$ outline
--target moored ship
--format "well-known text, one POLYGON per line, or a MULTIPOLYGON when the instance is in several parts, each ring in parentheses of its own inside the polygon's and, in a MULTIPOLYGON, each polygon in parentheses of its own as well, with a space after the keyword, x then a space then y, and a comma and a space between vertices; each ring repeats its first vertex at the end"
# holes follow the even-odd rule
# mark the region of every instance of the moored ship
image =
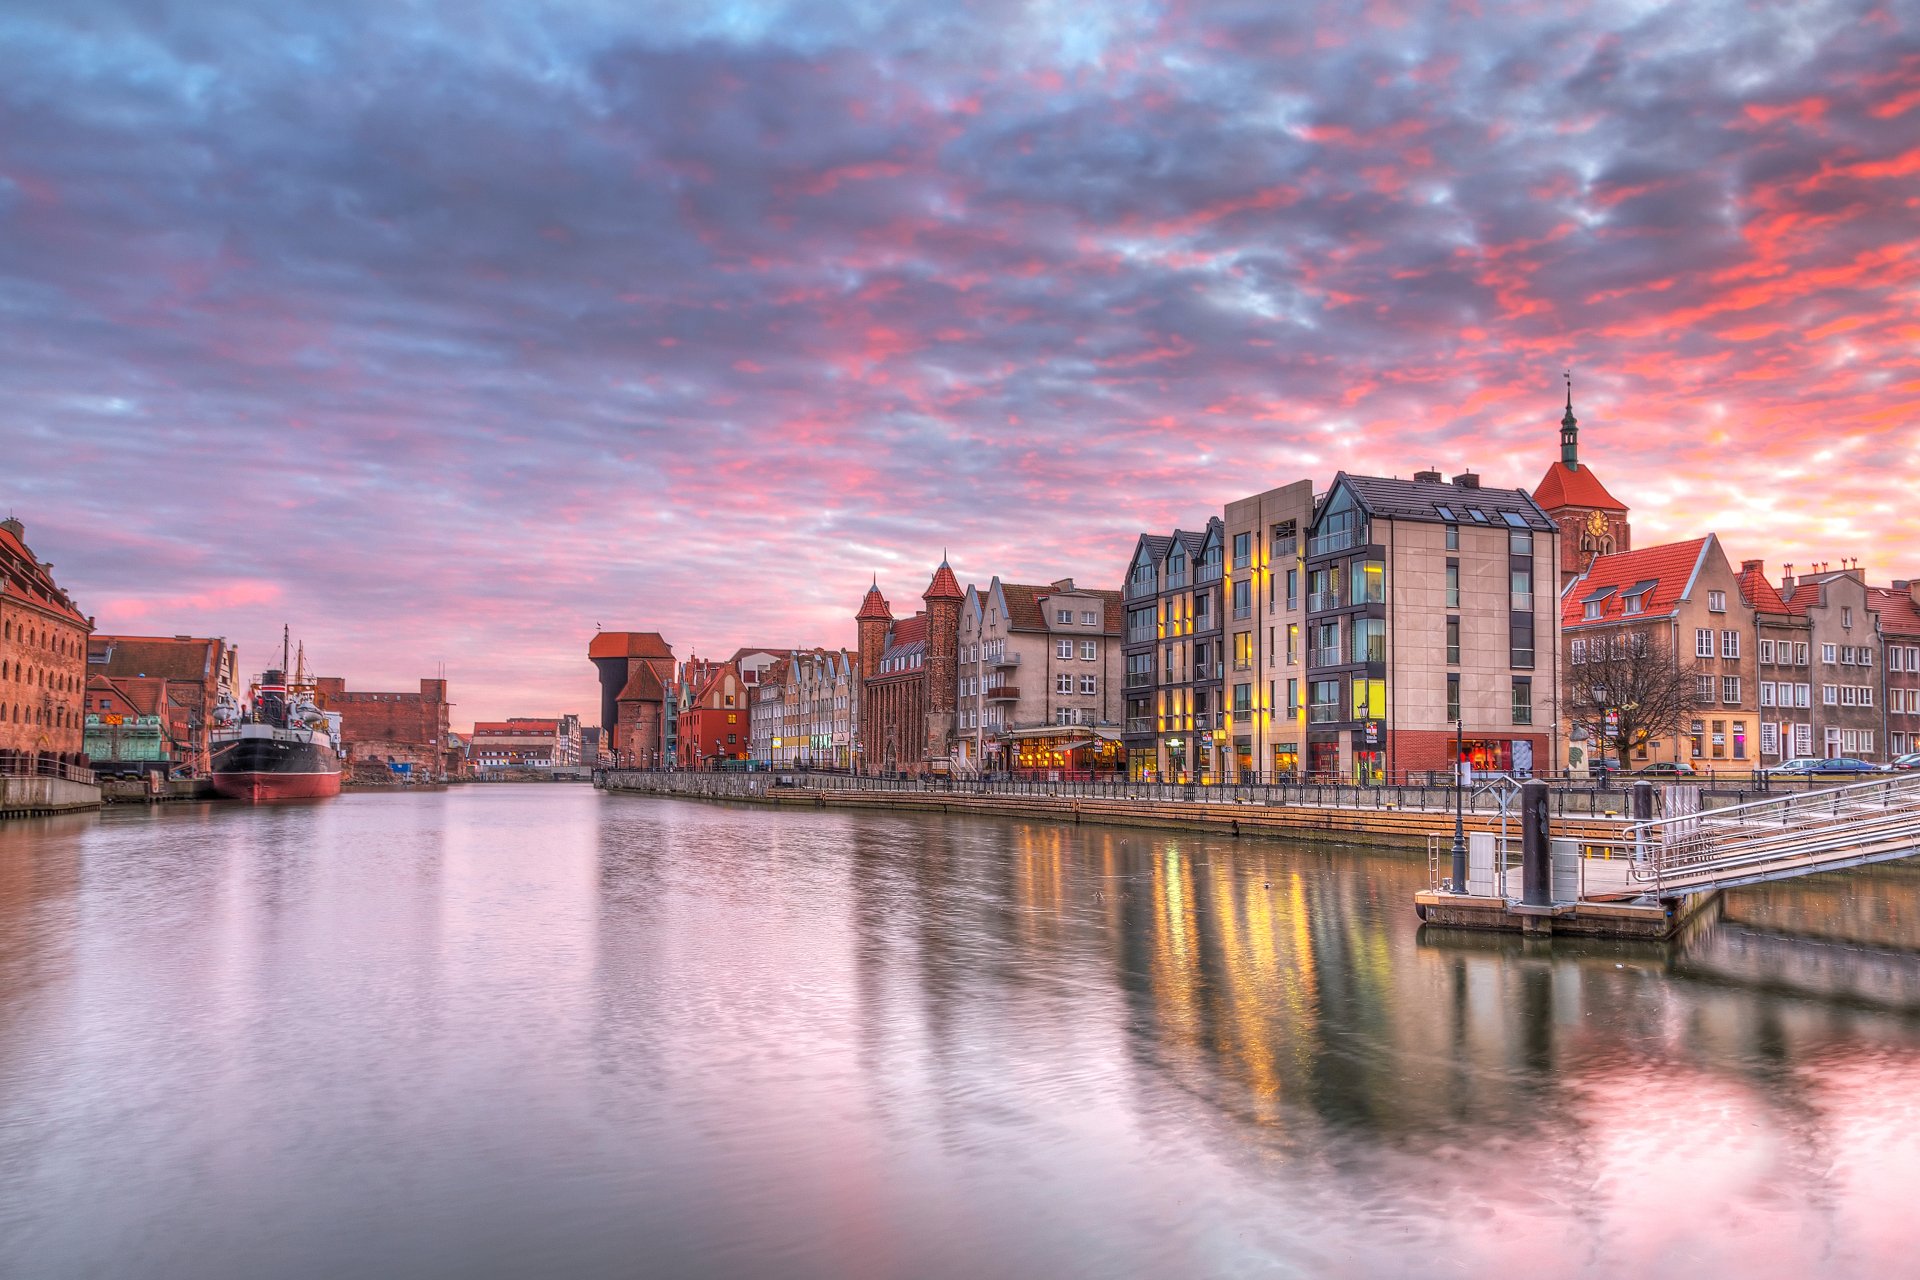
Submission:
POLYGON ((312 684, 305 679, 303 658, 292 679, 287 676, 284 635, 282 669, 264 671, 243 705, 224 695, 215 711, 215 724, 210 735, 212 781, 219 795, 252 801, 334 797, 342 790, 338 717, 322 711, 316 703, 312 684))

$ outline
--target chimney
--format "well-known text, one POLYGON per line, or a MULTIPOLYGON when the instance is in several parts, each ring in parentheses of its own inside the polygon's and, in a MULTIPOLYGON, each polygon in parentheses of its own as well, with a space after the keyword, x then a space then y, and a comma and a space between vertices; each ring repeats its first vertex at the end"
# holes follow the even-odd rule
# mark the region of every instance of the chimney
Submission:
POLYGON ((0 528, 13 535, 13 537, 24 545, 24 524, 19 520, 11 515, 4 520, 0 522, 0 528))
POLYGON ((1480 485, 1480 478, 1476 473, 1464 472, 1453 477, 1452 483, 1460 488, 1471 489, 1478 489, 1480 485))
POLYGON ((1442 474, 1436 470, 1428 469, 1415 472, 1413 478, 1414 482, 1431 483, 1442 483, 1442 474))
POLYGON ((1764 561, 1760 559, 1750 559, 1741 561, 1741 573, 1756 573, 1764 578, 1764 561))
POLYGON ((1783 567, 1783 576, 1780 586, 1781 593, 1785 596, 1791 596, 1796 580, 1793 572, 1794 568, 1793 563, 1786 563, 1783 567))

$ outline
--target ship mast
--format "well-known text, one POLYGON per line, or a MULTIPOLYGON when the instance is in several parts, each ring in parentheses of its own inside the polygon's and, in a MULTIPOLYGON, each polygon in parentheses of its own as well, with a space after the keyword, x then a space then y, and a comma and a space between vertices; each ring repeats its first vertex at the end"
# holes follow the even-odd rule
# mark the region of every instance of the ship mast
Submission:
POLYGON ((289 659, 290 625, 283 623, 283 657, 281 671, 284 680, 288 671, 289 659))

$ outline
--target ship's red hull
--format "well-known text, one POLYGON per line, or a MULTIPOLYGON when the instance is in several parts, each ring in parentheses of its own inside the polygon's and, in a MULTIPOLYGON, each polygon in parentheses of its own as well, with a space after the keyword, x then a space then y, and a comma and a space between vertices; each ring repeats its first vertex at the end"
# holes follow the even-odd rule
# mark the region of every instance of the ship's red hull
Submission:
POLYGON ((222 796, 254 802, 332 797, 341 792, 341 773, 335 771, 315 773, 243 772, 214 774, 212 780, 216 791, 222 796))

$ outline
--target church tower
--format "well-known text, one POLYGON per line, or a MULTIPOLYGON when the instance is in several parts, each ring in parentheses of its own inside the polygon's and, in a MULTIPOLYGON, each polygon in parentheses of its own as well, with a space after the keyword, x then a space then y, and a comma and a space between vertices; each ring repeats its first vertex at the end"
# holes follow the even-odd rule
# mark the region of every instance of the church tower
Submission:
POLYGON ((1610 494, 1589 466, 1582 466, 1578 453, 1578 422, 1571 403, 1571 379, 1568 373, 1566 407, 1560 426, 1561 454, 1534 491, 1533 498, 1559 527, 1561 551, 1560 580, 1561 587, 1588 569, 1596 557, 1631 550, 1629 509, 1610 494))

